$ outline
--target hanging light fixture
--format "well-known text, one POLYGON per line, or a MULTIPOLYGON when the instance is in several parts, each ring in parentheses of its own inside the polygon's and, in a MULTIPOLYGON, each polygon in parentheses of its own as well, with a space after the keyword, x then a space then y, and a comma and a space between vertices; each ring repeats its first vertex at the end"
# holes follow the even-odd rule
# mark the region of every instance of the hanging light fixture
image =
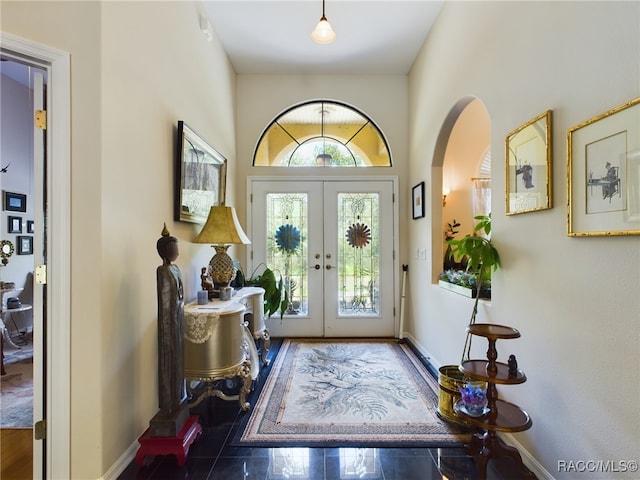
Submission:
POLYGON ((336 33, 334 32, 325 15, 325 1, 323 0, 322 3, 322 16, 314 31, 311 33, 311 37, 316 43, 323 44, 328 44, 333 42, 336 37, 336 33))

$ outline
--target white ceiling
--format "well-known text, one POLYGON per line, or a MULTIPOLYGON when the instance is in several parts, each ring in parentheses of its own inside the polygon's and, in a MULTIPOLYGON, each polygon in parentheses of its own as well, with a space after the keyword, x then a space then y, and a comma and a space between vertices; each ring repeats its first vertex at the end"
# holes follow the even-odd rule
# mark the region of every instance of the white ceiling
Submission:
MULTIPOLYGON (((203 5, 213 28, 238 74, 407 74, 439 13, 445 0, 325 0, 325 14, 337 35, 336 41, 328 45, 317 45, 309 36, 322 15, 322 0, 204 0, 203 5)), ((0 62, 0 73, 26 84, 29 77, 25 66, 11 62, 0 62)))
POLYGON ((407 74, 439 13, 445 0, 325 0, 325 14, 338 38, 330 45, 317 45, 309 36, 322 15, 322 0, 252 0, 204 0, 204 5, 211 24, 238 74, 407 74))

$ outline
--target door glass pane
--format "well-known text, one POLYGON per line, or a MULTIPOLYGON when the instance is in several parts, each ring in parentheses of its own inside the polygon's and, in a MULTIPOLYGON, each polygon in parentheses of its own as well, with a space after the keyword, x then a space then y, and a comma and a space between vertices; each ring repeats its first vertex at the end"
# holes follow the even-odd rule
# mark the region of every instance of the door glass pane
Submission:
POLYGON ((339 304, 339 315, 347 316, 352 315, 362 316, 367 315, 379 315, 379 241, 380 237, 379 220, 379 193, 338 193, 338 242, 339 262, 338 266, 339 304))
POLYGON ((287 315, 308 315, 308 272, 307 263, 308 213, 307 209, 308 197, 307 193, 269 193, 266 195, 267 205, 266 237, 267 241, 267 266, 276 273, 276 278, 282 276, 285 290, 288 294, 289 305, 285 313, 287 315))

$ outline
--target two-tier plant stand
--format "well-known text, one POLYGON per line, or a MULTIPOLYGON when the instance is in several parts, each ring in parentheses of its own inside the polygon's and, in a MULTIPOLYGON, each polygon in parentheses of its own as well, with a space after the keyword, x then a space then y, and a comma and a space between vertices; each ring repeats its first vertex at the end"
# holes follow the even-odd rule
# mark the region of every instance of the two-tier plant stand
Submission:
POLYGON ((467 332, 472 335, 487 338, 489 345, 487 352, 487 360, 473 359, 463 361, 459 368, 463 374, 473 379, 487 382, 488 413, 479 417, 474 417, 466 414, 462 406, 461 400, 454 405, 454 410, 466 419, 469 424, 484 430, 483 434, 475 434, 467 447, 467 453, 475 459, 477 466, 478 476, 481 480, 486 478, 487 465, 489 460, 505 456, 511 457, 521 472, 521 478, 536 479, 535 475, 526 468, 517 449, 507 445, 498 437, 497 432, 520 432, 531 428, 532 422, 528 414, 519 407, 513 404, 499 399, 496 384, 512 385, 523 383, 527 380, 524 372, 505 363, 497 362, 496 340, 501 339, 512 339, 521 337, 519 331, 511 327, 492 324, 472 324, 467 327, 467 332))

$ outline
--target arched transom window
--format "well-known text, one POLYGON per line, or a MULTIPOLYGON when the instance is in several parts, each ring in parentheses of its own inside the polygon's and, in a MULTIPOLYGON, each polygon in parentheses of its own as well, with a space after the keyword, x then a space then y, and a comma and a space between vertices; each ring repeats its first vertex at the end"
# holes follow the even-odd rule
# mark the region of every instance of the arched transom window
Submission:
POLYGON ((353 107, 335 101, 315 100, 293 106, 279 115, 264 131, 254 153, 253 166, 262 166, 307 167, 311 166, 328 167, 364 167, 391 166, 391 158, 387 142, 377 125, 367 116, 353 107))

